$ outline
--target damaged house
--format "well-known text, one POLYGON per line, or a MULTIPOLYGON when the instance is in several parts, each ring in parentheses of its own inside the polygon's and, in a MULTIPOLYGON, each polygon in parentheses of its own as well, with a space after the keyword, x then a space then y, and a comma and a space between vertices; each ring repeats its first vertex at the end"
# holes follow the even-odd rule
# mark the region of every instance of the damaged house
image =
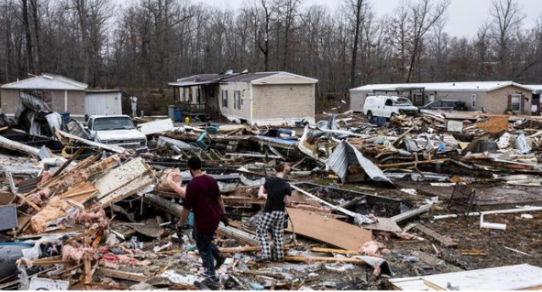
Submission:
POLYGON ((379 95, 392 96, 402 96, 410 99, 415 106, 422 106, 435 101, 446 100, 460 101, 465 102, 469 110, 474 110, 479 111, 484 110, 488 113, 501 114, 508 110, 512 110, 517 114, 531 114, 532 106, 538 106, 539 100, 532 100, 532 89, 527 86, 510 81, 492 81, 488 82, 459 82, 437 83, 382 84, 373 84, 350 89, 351 109, 357 112, 361 112, 367 96, 379 95))
POLYGON ((10 117, 16 116, 17 112, 23 98, 32 97, 42 101, 46 108, 41 110, 52 112, 69 112, 73 118, 83 118, 85 114, 85 92, 89 85, 59 75, 49 74, 44 74, 36 76, 4 85, 1 88, 1 108, 3 113, 10 117))
POLYGON ((175 88, 175 99, 185 114, 193 117, 208 118, 217 118, 223 116, 232 121, 247 122, 251 124, 268 125, 294 124, 302 121, 315 122, 315 103, 316 85, 318 80, 286 72, 234 73, 230 71, 224 74, 209 74, 197 75, 179 79, 175 82, 169 83, 170 86, 175 88))

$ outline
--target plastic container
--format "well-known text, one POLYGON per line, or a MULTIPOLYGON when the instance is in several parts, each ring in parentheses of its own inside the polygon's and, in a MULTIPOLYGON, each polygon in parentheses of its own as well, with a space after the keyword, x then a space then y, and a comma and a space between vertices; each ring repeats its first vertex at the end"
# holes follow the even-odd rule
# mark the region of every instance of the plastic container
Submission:
POLYGON ((182 122, 183 120, 183 113, 181 109, 182 108, 175 108, 174 111, 174 116, 173 120, 176 122, 182 122))
POLYGON ((22 250, 32 248, 34 244, 22 243, 0 243, 0 279, 6 278, 14 274, 17 270, 16 261, 23 257, 22 250))
POLYGON ((62 121, 63 125, 67 125, 69 123, 70 119, 70 113, 68 112, 63 112, 62 114, 61 112, 62 121))

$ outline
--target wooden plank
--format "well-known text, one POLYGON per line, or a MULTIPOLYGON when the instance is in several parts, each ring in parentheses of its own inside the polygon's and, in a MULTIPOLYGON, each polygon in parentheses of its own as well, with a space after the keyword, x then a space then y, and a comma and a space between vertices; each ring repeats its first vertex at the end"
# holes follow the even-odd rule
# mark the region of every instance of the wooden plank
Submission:
POLYGON ((308 263, 319 262, 335 262, 350 263, 363 265, 366 263, 365 262, 359 259, 353 258, 343 258, 327 257, 323 257, 309 256, 311 257, 303 256, 285 256, 284 259, 285 261, 294 262, 304 262, 308 263))
POLYGON ((448 238, 447 238, 428 228, 424 226, 417 224, 413 227, 413 228, 418 230, 428 236, 429 236, 440 243, 443 246, 448 248, 457 246, 457 243, 448 238))
POLYGON ((244 231, 230 226, 226 227, 221 224, 218 228, 216 232, 220 235, 228 238, 232 238, 236 240, 242 244, 245 244, 251 246, 259 246, 259 242, 256 236, 244 231))
POLYGON ((305 236, 343 249, 352 250, 359 250, 363 244, 373 239, 372 232, 364 229, 314 212, 301 210, 292 208, 288 208, 288 213, 293 224, 290 224, 287 231, 292 232, 292 228, 296 234, 305 236))
POLYGON ((140 273, 132 273, 115 270, 104 268, 98 268, 97 271, 106 276, 114 278, 132 281, 137 282, 143 282, 147 281, 148 277, 140 273))
POLYGON ((329 253, 333 254, 352 255, 359 255, 361 251, 357 250, 350 250, 334 249, 328 248, 314 247, 310 249, 312 250, 310 251, 317 253, 329 253))
MULTIPOLYGON (((233 253, 233 254, 237 253, 252 252, 256 252, 261 251, 261 246, 246 246, 242 247, 224 248, 221 248, 219 249, 221 253, 233 253)), ((283 249, 286 251, 287 250, 293 247, 295 245, 284 245, 283 249)))
POLYGON ((493 268, 460 272, 427 276, 423 277, 424 283, 430 287, 435 289, 439 288, 443 290, 447 290, 446 288, 449 283, 460 290, 468 290, 472 291, 491 290, 505 291, 516 290, 530 290, 538 288, 542 286, 542 268, 525 264, 522 265, 508 266, 493 268))

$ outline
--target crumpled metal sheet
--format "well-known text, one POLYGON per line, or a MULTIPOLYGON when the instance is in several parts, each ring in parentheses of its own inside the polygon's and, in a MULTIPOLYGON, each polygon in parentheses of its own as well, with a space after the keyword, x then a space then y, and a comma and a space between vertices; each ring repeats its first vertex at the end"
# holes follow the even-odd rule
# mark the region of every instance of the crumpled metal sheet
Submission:
POLYGON ((328 159, 327 164, 341 179, 343 181, 345 181, 348 174, 348 168, 351 163, 348 153, 354 153, 356 158, 360 165, 371 180, 379 182, 386 182, 392 184, 392 183, 380 169, 368 159, 363 156, 362 153, 346 141, 342 141, 335 149, 328 159))

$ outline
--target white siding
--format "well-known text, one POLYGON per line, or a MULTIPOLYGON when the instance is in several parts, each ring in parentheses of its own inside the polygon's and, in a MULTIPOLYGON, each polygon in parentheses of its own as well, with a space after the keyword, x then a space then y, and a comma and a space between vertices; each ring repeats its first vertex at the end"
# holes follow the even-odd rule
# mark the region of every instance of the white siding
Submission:
POLYGON ((121 92, 94 92, 92 93, 86 93, 85 98, 85 114, 90 116, 95 115, 121 115, 122 113, 121 92))

